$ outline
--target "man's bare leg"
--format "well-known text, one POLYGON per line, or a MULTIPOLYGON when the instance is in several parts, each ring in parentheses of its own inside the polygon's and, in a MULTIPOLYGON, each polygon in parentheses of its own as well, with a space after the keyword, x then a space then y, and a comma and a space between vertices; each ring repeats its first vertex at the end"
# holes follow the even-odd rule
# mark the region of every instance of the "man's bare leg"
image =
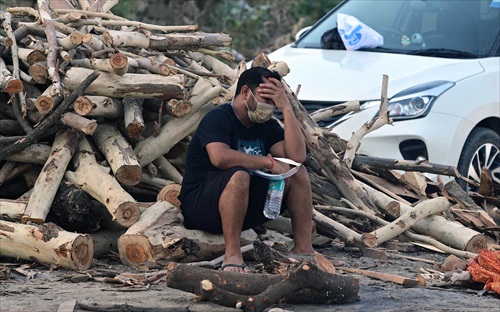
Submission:
POLYGON ((296 174, 289 178, 288 183, 286 201, 289 213, 290 213, 292 224, 292 229, 294 240, 294 246, 291 251, 292 253, 303 254, 309 254, 314 252, 312 245, 312 222, 312 197, 311 184, 308 171, 302 166, 296 174))
MULTIPOLYGON (((225 243, 225 252, 223 265, 231 264, 240 265, 244 262, 240 248, 240 239, 244 220, 248 207, 250 177, 248 173, 244 171, 236 171, 231 178, 223 191, 219 200, 219 210, 221 217, 223 232, 225 243)), ((224 271, 243 272, 250 272, 248 268, 232 267, 227 267, 224 271)))

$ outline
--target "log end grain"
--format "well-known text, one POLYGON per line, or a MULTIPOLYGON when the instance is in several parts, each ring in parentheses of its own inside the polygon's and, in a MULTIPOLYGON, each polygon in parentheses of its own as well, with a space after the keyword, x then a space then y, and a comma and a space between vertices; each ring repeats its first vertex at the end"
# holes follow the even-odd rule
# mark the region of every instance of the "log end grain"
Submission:
POLYGON ((151 262, 155 262, 153 254, 150 243, 146 237, 139 234, 127 235, 129 234, 124 234, 119 238, 118 243, 118 247, 120 258, 123 264, 137 268, 141 263, 151 262))
POLYGON ((166 201, 172 204, 172 205, 179 206, 180 202, 178 198, 179 193, 180 195, 181 185, 175 183, 164 186, 160 191, 157 196, 157 201, 162 201, 160 200, 166 201))
POLYGON ((8 82, 7 83, 3 90, 5 92, 11 95, 23 91, 24 88, 23 83, 21 80, 17 79, 13 79, 8 82))
POLYGON ((80 235, 73 241, 73 247, 71 251, 71 255, 74 262, 77 267, 80 271, 89 269, 92 263, 94 256, 94 241, 90 235, 80 235))
POLYGON ((479 234, 474 236, 468 241, 465 250, 473 253, 477 253, 481 250, 487 248, 488 242, 489 239, 484 235, 483 234, 479 234))
POLYGON ((114 214, 115 221, 119 224, 127 228, 134 224, 138 219, 140 215, 140 210, 136 202, 125 202, 121 204, 120 204, 116 210, 114 214))
POLYGON ((115 174, 115 178, 121 183, 128 186, 134 186, 140 183, 142 175, 142 169, 140 165, 124 165, 117 169, 117 170, 115 174))
POLYGON ((93 104, 90 99, 84 96, 80 96, 75 100, 74 104, 74 108, 76 113, 82 116, 84 116, 90 113, 93 107, 93 104))
POLYGON ((53 98, 49 96, 41 95, 36 99, 35 105, 38 111, 42 114, 48 114, 54 107, 55 102, 53 98))

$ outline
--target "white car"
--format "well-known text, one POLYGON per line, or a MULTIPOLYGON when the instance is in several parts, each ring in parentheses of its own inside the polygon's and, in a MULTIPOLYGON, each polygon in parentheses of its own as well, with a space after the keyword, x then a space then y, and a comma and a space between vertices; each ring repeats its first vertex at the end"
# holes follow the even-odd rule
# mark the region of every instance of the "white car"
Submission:
MULTIPOLYGON (((382 78, 384 74, 389 76, 388 92, 390 116, 394 122, 370 133, 363 138, 358 154, 387 158, 413 160, 427 160, 434 163, 456 166, 463 175, 478 181, 482 165, 491 171, 495 183, 500 184, 500 0, 393 0, 383 1, 349 0, 341 3, 300 36, 297 41, 273 52, 269 56, 272 61, 285 61, 291 72, 284 78, 294 91, 300 84, 299 100, 309 112, 351 100, 359 100, 362 104, 361 111, 324 121, 318 125, 332 127, 332 131, 348 141, 353 132, 378 115, 381 93, 382 78), (382 36, 384 44, 347 51, 337 29, 338 13, 353 17, 382 36)), ((467 187, 463 181, 457 180, 463 187, 467 187)), ((341 23, 343 31, 349 29, 341 23)))

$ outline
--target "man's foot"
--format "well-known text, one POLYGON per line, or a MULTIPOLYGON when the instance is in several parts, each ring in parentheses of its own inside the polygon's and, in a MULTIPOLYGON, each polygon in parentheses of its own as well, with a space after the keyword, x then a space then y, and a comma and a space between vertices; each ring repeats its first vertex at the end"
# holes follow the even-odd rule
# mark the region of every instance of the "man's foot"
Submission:
POLYGON ((250 273, 250 269, 249 271, 248 266, 244 261, 242 264, 237 264, 231 263, 223 264, 220 269, 222 271, 231 272, 246 273, 250 273))

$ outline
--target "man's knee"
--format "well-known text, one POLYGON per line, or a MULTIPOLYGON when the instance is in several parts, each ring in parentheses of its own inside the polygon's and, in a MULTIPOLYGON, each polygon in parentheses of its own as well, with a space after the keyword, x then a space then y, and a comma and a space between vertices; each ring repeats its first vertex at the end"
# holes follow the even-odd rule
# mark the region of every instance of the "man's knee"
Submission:
POLYGON ((293 184, 304 185, 310 185, 310 177, 308 172, 305 166, 301 166, 297 172, 291 178, 292 186, 293 184))
POLYGON ((226 188, 237 189, 244 189, 248 190, 249 189, 250 181, 250 175, 248 171, 244 170, 238 170, 234 172, 234 173, 231 177, 226 187, 226 188))

